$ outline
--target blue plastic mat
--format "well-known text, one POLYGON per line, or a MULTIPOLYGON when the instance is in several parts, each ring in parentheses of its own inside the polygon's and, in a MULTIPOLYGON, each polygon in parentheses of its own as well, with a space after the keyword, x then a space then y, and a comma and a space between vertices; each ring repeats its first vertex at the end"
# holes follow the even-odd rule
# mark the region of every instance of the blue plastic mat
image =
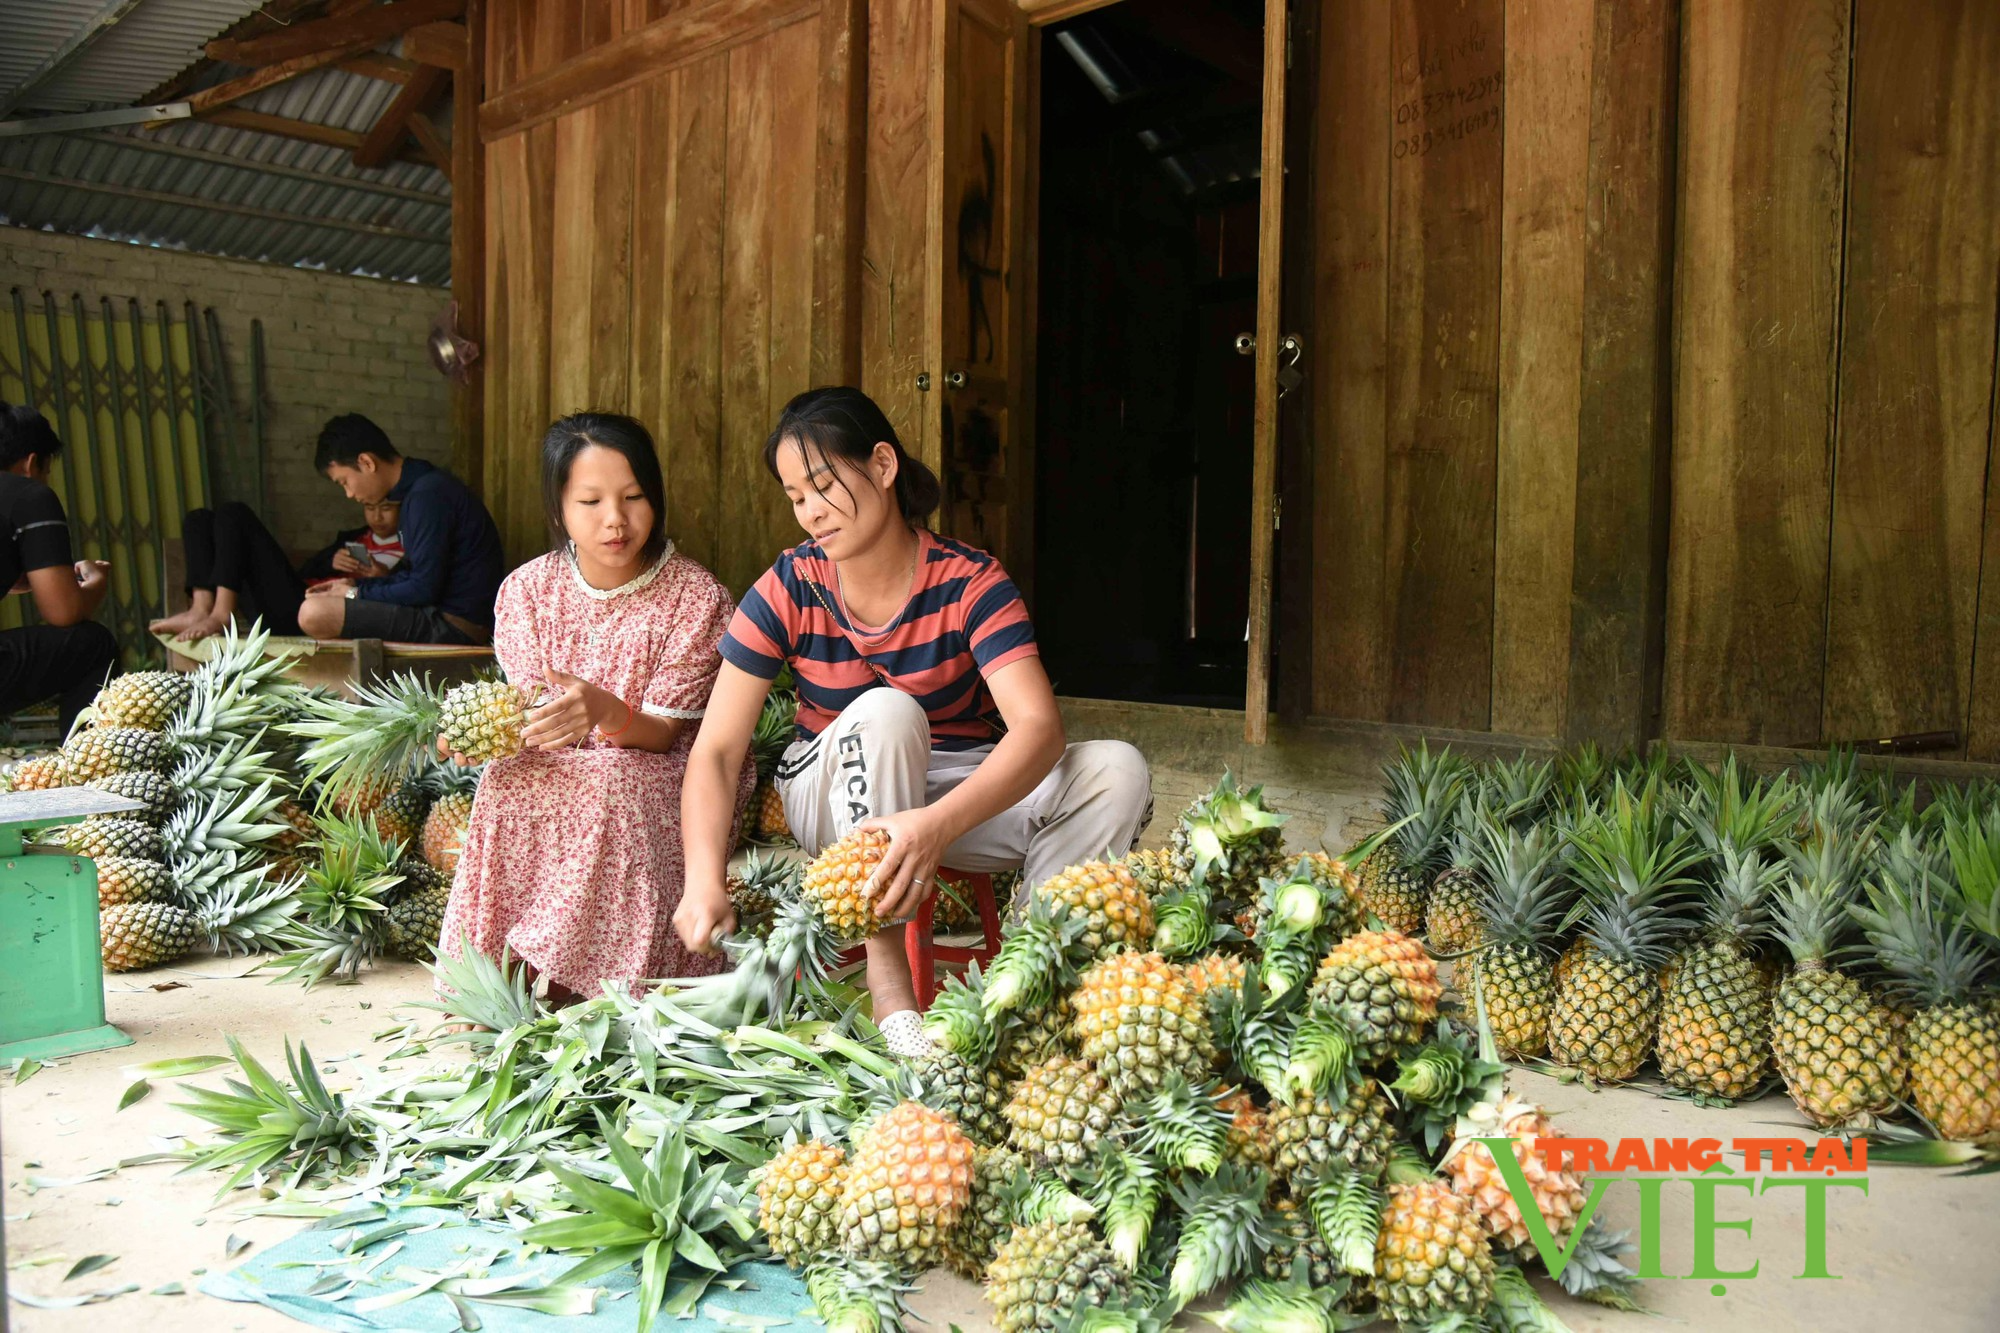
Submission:
MULTIPOLYGON (((506 1226, 469 1220, 456 1212, 425 1207, 394 1211, 389 1220, 418 1227, 348 1254, 355 1229, 323 1226, 301 1232, 226 1272, 207 1275, 199 1285, 202 1293, 227 1300, 259 1303, 308 1324, 345 1333, 461 1333, 460 1313, 445 1295, 434 1292, 371 1311, 357 1306, 419 1284, 395 1273, 400 1268, 435 1271, 474 1263, 484 1275, 528 1274, 549 1282, 576 1263, 576 1257, 540 1252, 524 1260, 518 1233, 506 1226), (352 1277, 373 1265, 373 1271, 345 1292, 309 1289, 331 1287, 333 1277, 352 1277), (401 1248, 377 1265, 387 1248, 400 1242, 401 1248)), ((654 1324, 661 1333, 739 1333, 746 1329, 820 1327, 800 1277, 780 1263, 741 1264, 725 1279, 740 1286, 710 1285, 690 1319, 661 1315, 654 1324)), ((603 1289, 592 1315, 563 1317, 481 1301, 468 1301, 485 1333, 548 1333, 559 1326, 611 1333, 637 1329, 636 1273, 629 1269, 582 1284, 603 1289)), ((363 1231, 381 1222, 361 1223, 363 1231)))

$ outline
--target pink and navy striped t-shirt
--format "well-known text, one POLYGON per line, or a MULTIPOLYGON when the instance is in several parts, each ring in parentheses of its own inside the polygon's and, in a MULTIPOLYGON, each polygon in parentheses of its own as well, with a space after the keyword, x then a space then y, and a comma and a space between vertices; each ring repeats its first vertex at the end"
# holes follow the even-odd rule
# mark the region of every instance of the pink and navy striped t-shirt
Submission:
POLYGON ((922 529, 914 592, 896 620, 882 629, 851 625, 845 617, 832 561, 810 540, 784 553, 743 598, 719 647, 724 660, 759 678, 772 679, 789 662, 800 695, 796 724, 801 737, 817 735, 864 691, 885 686, 903 691, 922 705, 930 721, 934 750, 960 751, 996 743, 1005 730, 984 679, 1010 663, 1038 653, 1026 607, 998 559, 985 552, 922 529))

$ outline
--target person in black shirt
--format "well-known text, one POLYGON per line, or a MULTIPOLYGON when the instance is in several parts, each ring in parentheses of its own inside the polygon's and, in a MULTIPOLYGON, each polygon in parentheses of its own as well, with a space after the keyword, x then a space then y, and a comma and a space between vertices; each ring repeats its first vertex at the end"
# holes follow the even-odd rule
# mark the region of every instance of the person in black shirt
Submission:
POLYGON ((63 444, 46 419, 31 408, 0 403, 0 588, 30 596, 44 624, 0 631, 0 715, 7 715, 52 696, 58 696, 62 729, 66 732, 105 681, 117 658, 118 646, 112 631, 90 619, 109 589, 108 564, 102 561, 73 561, 68 524, 60 501, 48 484, 51 463, 63 444))

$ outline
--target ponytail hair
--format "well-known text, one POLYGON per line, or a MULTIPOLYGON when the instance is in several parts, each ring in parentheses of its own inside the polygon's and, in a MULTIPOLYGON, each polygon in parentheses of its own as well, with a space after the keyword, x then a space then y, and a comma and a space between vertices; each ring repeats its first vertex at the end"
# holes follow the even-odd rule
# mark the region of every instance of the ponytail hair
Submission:
POLYGON ((857 467, 866 466, 879 442, 891 446, 898 465, 893 489, 902 518, 918 527, 938 508, 943 494, 938 478, 928 467, 908 454, 881 408, 857 387, 837 386, 812 389, 795 396, 785 406, 764 447, 764 466, 777 478, 779 450, 789 441, 804 453, 808 446, 829 460, 841 459, 857 467))
POLYGON ((46 418, 33 408, 0 400, 0 469, 10 468, 31 455, 39 456, 46 462, 52 462, 64 445, 46 418))

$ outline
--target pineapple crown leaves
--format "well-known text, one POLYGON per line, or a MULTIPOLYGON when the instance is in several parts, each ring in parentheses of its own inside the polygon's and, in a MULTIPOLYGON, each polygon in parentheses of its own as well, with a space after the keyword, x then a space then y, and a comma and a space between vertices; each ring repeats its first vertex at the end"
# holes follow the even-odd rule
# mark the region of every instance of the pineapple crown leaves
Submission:
POLYGON ((299 909, 299 877, 272 879, 259 864, 244 865, 241 858, 218 852, 215 874, 201 876, 207 883, 187 899, 211 951, 231 956, 256 952, 283 943, 299 909))
POLYGON ((987 1021, 983 1005, 984 979, 977 962, 972 962, 962 977, 947 974, 939 992, 922 1018, 924 1031, 933 1042, 971 1064, 983 1069, 990 1063, 999 1041, 1001 1025, 987 1021))
POLYGON ((1551 758, 1537 759, 1525 752, 1510 760, 1499 761, 1483 771, 1479 778, 1479 790, 1484 801, 1503 822, 1519 826, 1531 826, 1537 821, 1556 792, 1556 764, 1551 758))
POLYGON ((1575 1242, 1575 1248, 1558 1281, 1569 1295, 1610 1308, 1634 1312, 1642 1309, 1633 1293, 1639 1276, 1619 1259, 1619 1255, 1627 1246, 1627 1233, 1610 1231, 1601 1217, 1594 1216, 1575 1242))
POLYGON ((1352 1169, 1337 1160, 1329 1162, 1308 1192, 1305 1202, 1316 1232, 1345 1272, 1358 1277, 1372 1276, 1383 1204, 1382 1195, 1373 1176, 1352 1169))
POLYGON ((1235 849, 1254 842, 1275 841, 1276 832, 1289 818, 1264 804, 1261 785, 1239 792, 1233 773, 1227 769, 1217 787, 1196 800, 1180 818, 1179 826, 1195 856, 1191 878, 1204 879, 1215 866, 1227 866, 1235 849))
POLYGON ((304 872, 299 885, 299 900, 312 923, 342 933, 380 930, 388 896, 405 879, 396 864, 400 851, 393 852, 370 821, 332 817, 323 822, 319 861, 304 872))
POLYGON ((1649 966, 1664 962, 1674 936, 1689 924, 1679 913, 1681 894, 1696 882, 1689 872, 1702 857, 1687 831, 1671 833, 1659 798, 1660 784, 1657 777, 1648 780, 1636 793, 1618 780, 1603 809, 1580 825, 1569 839, 1574 854, 1569 873, 1582 886, 1583 894, 1564 919, 1564 930, 1587 920, 1585 935, 1610 956, 1649 966))
POLYGON ((1155 925, 1152 947, 1163 956, 1172 959, 1187 958, 1207 950, 1216 939, 1216 924, 1211 913, 1212 898, 1204 880, 1196 880, 1187 885, 1170 888, 1155 899, 1155 925))
POLYGON ((1550 1309, 1522 1269, 1509 1265, 1499 1265, 1494 1276, 1492 1300, 1485 1315, 1485 1326, 1497 1333, 1568 1333, 1568 1326, 1550 1309))
POLYGON ((756 722, 751 743, 753 759, 760 777, 768 779, 791 741, 795 731, 796 696, 776 690, 767 695, 756 722))
POLYGON ((331 799, 364 787, 384 772, 407 772, 420 756, 431 753, 442 724, 443 697, 414 673, 397 673, 384 682, 356 687, 357 701, 317 697, 308 702, 304 719, 287 725, 283 730, 310 742, 301 757, 308 781, 320 784, 331 799))
POLYGON ((1473 775, 1463 760, 1453 755, 1448 745, 1433 758, 1424 742, 1414 755, 1405 748, 1388 770, 1391 795, 1386 812, 1399 826, 1394 838, 1406 865, 1419 873, 1435 872, 1450 831, 1455 811, 1473 775))
POLYGON ((1259 955, 1257 967, 1251 970, 1259 979, 1261 985, 1274 999, 1289 994, 1302 992, 1323 952, 1318 932, 1285 929, 1273 919, 1255 940, 1259 955))
POLYGON ((1058 901, 1038 892, 1029 894, 1026 911, 1007 933, 986 974, 981 1006, 989 1021, 1015 1009, 1032 1009, 1046 1003, 1057 990, 1067 991, 1075 982, 1078 967, 1089 955, 1081 938, 1088 922, 1058 901))
POLYGON ((272 763, 273 753, 263 747, 267 732, 260 729, 253 733, 226 737, 212 743, 193 746, 185 750, 170 775, 170 781, 178 791, 185 793, 236 791, 260 782, 276 780, 281 776, 272 763))
POLYGON ((1927 828, 1935 829, 1949 823, 1983 819, 2000 806, 2000 780, 1976 779, 1963 784, 1937 783, 1930 789, 1930 801, 1918 817, 1927 828))
POLYGON ((1593 741, 1585 741, 1561 756, 1557 764, 1556 782, 1563 803, 1571 807, 1580 806, 1596 798, 1609 774, 1609 767, 1599 746, 1593 741))
POLYGON ((218 1191, 219 1195, 287 1160, 295 1162, 290 1182, 297 1185, 322 1168, 340 1165, 358 1146, 364 1134, 361 1121, 341 1097, 324 1087, 307 1046, 284 1043, 291 1088, 277 1079, 231 1033, 225 1039, 245 1081, 227 1078, 225 1091, 187 1085, 184 1090, 191 1100, 175 1105, 216 1127, 222 1141, 193 1154, 186 1170, 237 1168, 218 1191))
POLYGON ((1440 1022, 1436 1037, 1404 1060, 1390 1091, 1400 1094, 1416 1107, 1416 1116, 1427 1150, 1435 1155, 1463 1118, 1480 1104, 1491 1102, 1501 1095, 1506 1065, 1482 1056, 1475 1034, 1455 1031, 1447 1020, 1440 1022))
POLYGON ((1096 1160, 1083 1171, 1080 1182, 1098 1214, 1107 1244, 1119 1266, 1129 1274, 1139 1274, 1165 1184, 1157 1163, 1143 1152, 1135 1152, 1107 1138, 1099 1141, 1096 1160))
POLYGON ((1097 1208, 1092 1202, 1076 1194, 1065 1179, 1052 1171, 1036 1171, 1018 1182, 1018 1188, 1013 1191, 1015 1208, 1021 1225, 1035 1225, 1046 1222, 1084 1224, 1097 1218, 1097 1208))
POLYGON ((1293 1030, 1287 1056, 1277 1083, 1269 1090, 1287 1104, 1298 1105, 1344 1085, 1353 1068, 1355 1039, 1347 1021, 1334 1009, 1315 1003, 1293 1030))
POLYGON ((1305 934, 1318 931, 1328 920, 1328 905, 1325 892, 1304 862, 1295 862, 1291 873, 1283 878, 1268 878, 1261 881, 1261 905, 1265 919, 1265 929, 1305 934))
POLYGON ((1697 765, 1691 768, 1691 780, 1680 800, 1682 818, 1710 854, 1719 854, 1725 842, 1745 850, 1760 850, 1774 844, 1795 817, 1799 806, 1799 791, 1783 776, 1767 781, 1745 776, 1732 751, 1718 768, 1711 770, 1697 765))
POLYGON ((383 930, 343 930, 308 918, 294 919, 273 935, 273 943, 285 950, 263 960, 254 970, 278 970, 274 980, 303 984, 308 990, 331 977, 338 977, 337 984, 356 984, 361 966, 372 963, 382 950, 383 930))
POLYGON ((1769 932, 1769 905, 1787 871, 1783 860, 1765 858, 1757 848, 1742 848, 1726 838, 1719 848, 1713 878, 1701 907, 1707 936, 1714 942, 1753 942, 1769 932))
POLYGON ((1920 1009, 1967 1002, 1999 962, 1956 910, 1948 882, 1925 874, 1901 881, 1887 875, 1866 886, 1867 901, 1849 903, 1848 912, 1861 928, 1875 960, 1886 974, 1886 989, 1920 1009))
POLYGON ((1489 943, 1551 951, 1568 905, 1569 883, 1556 873, 1557 846, 1538 826, 1522 831, 1495 820, 1486 823, 1480 865, 1485 883, 1480 887, 1480 904, 1489 943))
POLYGON ((1271 1244, 1265 1217, 1265 1199, 1268 1181, 1265 1171, 1228 1164, 1211 1177, 1184 1177, 1169 1183, 1169 1192, 1183 1220, 1169 1274, 1167 1290, 1169 1308, 1178 1309, 1230 1279, 1244 1273, 1271 1244))
POLYGON ((1989 937, 2000 941, 2000 802, 1980 811, 1968 809, 1963 814, 1941 821, 1941 836, 1958 894, 1971 924, 1989 937))
POLYGON ((192 858, 213 851, 251 851, 289 831, 289 826, 276 816, 285 799, 282 791, 274 790, 274 780, 267 777, 250 789, 216 789, 207 800, 190 800, 175 811, 161 831, 167 859, 192 858))
POLYGON ((1221 1167, 1232 1115, 1221 1107, 1225 1092, 1212 1080, 1194 1086, 1182 1074, 1170 1074, 1157 1090, 1131 1107, 1131 1119, 1137 1124, 1133 1139, 1135 1147, 1172 1170, 1211 1175, 1221 1167))
MULTIPOLYGON (((1852 921, 1846 910, 1855 897, 1858 886, 1853 867, 1842 854, 1836 854, 1836 864, 1827 864, 1825 851, 1817 856, 1795 846, 1791 851, 1786 876, 1770 905, 1774 931, 1799 965, 1823 965, 1833 955, 1852 921)), ((1821 844, 1828 851, 1839 848, 1839 843, 1821 844)))
POLYGON ((1339 1310, 1339 1303, 1347 1293, 1347 1283, 1316 1287, 1301 1281, 1277 1281, 1258 1279, 1242 1283, 1233 1290, 1230 1304, 1220 1309, 1201 1312, 1203 1318, 1229 1333, 1338 1333, 1352 1326, 1352 1321, 1339 1310))
POLYGON ((815 1310, 830 1333, 886 1333, 904 1328, 908 1311, 903 1297, 915 1288, 902 1279, 894 1268, 883 1262, 829 1253, 816 1256, 805 1270, 804 1281, 815 1310))

